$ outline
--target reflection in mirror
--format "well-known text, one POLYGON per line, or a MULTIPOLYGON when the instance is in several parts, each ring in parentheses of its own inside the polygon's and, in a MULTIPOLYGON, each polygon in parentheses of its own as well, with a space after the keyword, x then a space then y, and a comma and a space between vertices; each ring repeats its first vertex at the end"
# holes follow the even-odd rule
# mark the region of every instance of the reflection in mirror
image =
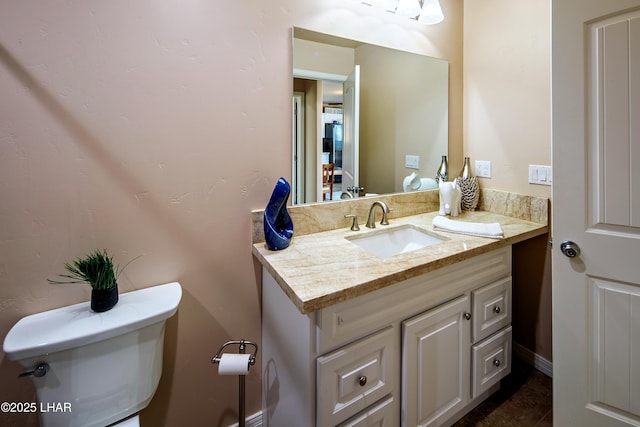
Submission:
MULTIPOLYGON (((293 126, 292 203, 297 204, 375 194, 385 194, 403 191, 403 179, 415 172, 420 178, 434 178, 442 158, 448 151, 448 62, 440 59, 336 37, 299 28, 293 28, 293 126), (350 98, 343 94, 344 81, 359 67, 359 92, 350 98), (323 164, 334 164, 333 192, 329 195, 323 192, 323 164), (361 190, 348 192, 346 187, 354 187, 361 190)), ((349 86, 350 93, 356 90, 349 86)))

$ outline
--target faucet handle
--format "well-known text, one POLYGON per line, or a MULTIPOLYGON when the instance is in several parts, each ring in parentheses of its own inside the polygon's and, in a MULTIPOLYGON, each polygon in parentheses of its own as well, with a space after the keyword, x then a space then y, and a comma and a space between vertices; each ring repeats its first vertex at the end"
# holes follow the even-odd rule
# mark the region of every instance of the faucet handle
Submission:
POLYGON ((360 229, 358 224, 357 215, 355 214, 348 214, 343 217, 348 218, 352 218, 352 224, 350 228, 353 231, 359 231, 360 229))

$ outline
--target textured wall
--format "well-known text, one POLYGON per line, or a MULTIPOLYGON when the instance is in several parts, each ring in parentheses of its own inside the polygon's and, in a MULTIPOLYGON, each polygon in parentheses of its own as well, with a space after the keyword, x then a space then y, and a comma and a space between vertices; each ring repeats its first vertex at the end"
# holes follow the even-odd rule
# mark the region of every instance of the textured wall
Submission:
MULTIPOLYGON (((447 19, 437 26, 425 27, 348 0, 192 1, 0 0, 0 276, 0 338, 22 316, 89 299, 87 287, 47 285, 46 279, 62 272, 63 263, 96 248, 107 248, 121 264, 141 254, 120 278, 121 292, 179 280, 185 289, 178 315, 169 321, 165 346, 165 369, 157 394, 142 416, 142 425, 159 426, 195 425, 227 425, 237 421, 237 379, 218 376, 209 361, 221 343, 233 337, 260 341, 260 281, 251 253, 250 210, 264 207, 278 176, 290 176, 291 100, 291 27, 296 26, 439 57, 450 61, 450 156, 461 166, 462 136, 462 0, 441 0, 447 19)), ((20 366, 0 355, 0 401, 35 401, 30 381, 16 378, 20 366)), ((258 365, 247 379, 247 414, 259 411, 261 383, 258 365)), ((1 425, 37 425, 36 417, 23 414, 0 414, 1 425)))
MULTIPOLYGON (((550 1, 515 2, 510 0, 488 0, 484 1, 464 0, 464 154, 471 157, 472 166, 475 160, 488 160, 492 162, 492 179, 480 178, 481 187, 551 198, 551 187, 528 184, 528 164, 551 165, 551 136, 550 1)), ((550 249, 546 244, 547 239, 539 238, 534 241, 520 243, 514 252, 514 341, 551 361, 551 286, 550 249)))
POLYGON ((492 161, 492 179, 480 179, 482 186, 525 194, 551 197, 551 187, 528 184, 528 164, 551 165, 551 140, 550 1, 515 2, 508 0, 487 0, 482 2, 465 0, 464 20, 464 156, 470 156, 473 165, 476 159, 492 161))

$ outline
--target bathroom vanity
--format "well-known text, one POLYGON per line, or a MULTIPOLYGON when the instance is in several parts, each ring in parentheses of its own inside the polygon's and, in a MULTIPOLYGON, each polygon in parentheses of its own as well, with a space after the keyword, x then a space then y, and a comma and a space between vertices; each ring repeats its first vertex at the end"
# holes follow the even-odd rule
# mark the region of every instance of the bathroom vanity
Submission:
MULTIPOLYGON (((504 239, 493 239, 431 231, 431 223, 437 212, 414 213, 406 216, 389 216, 390 227, 412 226, 435 234, 444 241, 435 245, 382 259, 348 241, 356 234, 379 233, 383 227, 353 231, 346 227, 296 236, 288 250, 269 252, 261 241, 253 244, 253 254, 262 264, 263 341, 262 345, 263 425, 288 425, 293 419, 300 426, 359 426, 363 425, 404 426, 450 425, 499 388, 500 379, 511 371, 511 295, 512 287, 511 244, 548 232, 545 212, 540 223, 494 212, 478 211, 463 214, 457 220, 475 222, 499 222, 504 230, 504 239)), ((385 198, 391 208, 396 203, 406 207, 402 199, 385 198)), ((373 200, 360 200, 368 208, 373 200)))

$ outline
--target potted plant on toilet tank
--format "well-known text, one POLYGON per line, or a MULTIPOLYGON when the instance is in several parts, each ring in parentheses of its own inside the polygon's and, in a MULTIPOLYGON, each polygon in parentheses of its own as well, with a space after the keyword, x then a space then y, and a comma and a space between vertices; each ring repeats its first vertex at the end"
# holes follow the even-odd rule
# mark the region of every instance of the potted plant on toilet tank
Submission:
POLYGON ((117 279, 124 269, 131 261, 125 265, 122 269, 114 265, 113 261, 113 257, 108 254, 106 250, 97 250, 82 257, 78 258, 71 263, 65 263, 65 267, 68 273, 58 275, 65 280, 53 280, 47 279, 49 283, 56 284, 87 283, 92 287, 91 298, 91 309, 95 312, 102 312, 107 311, 114 307, 118 300, 118 292, 117 279))

